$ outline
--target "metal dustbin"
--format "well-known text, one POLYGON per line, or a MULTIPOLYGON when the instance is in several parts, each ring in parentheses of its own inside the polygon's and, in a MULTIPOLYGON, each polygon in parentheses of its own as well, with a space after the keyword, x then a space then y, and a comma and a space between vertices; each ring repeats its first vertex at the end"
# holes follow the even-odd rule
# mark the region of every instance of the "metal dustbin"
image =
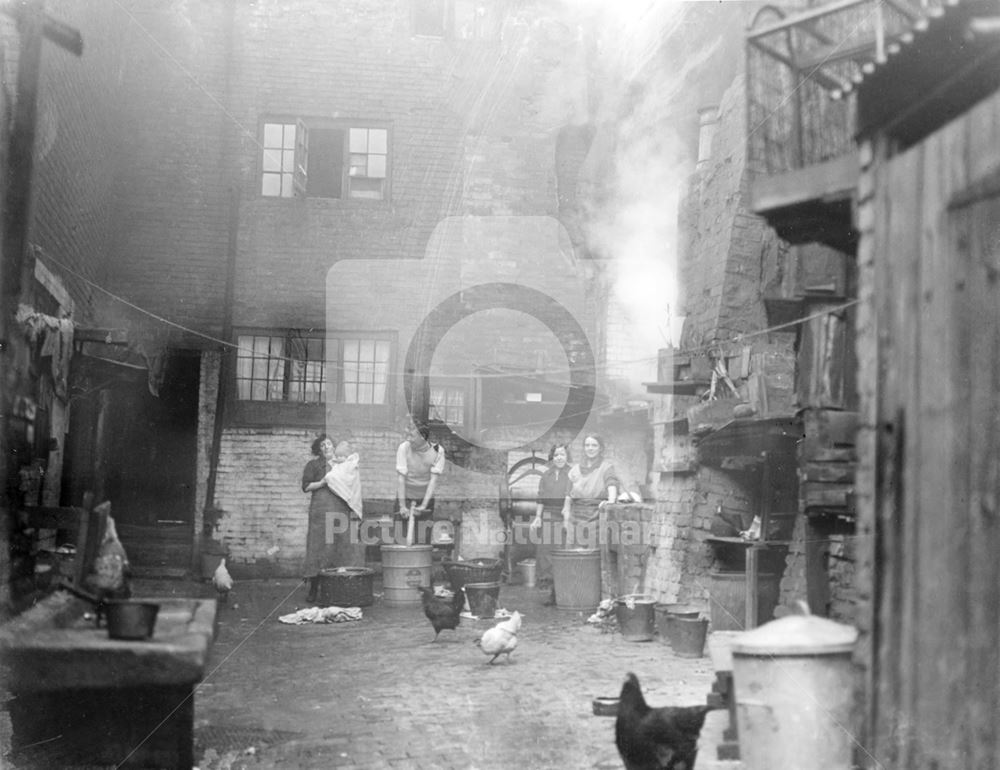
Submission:
POLYGON ((852 767, 853 649, 859 634, 854 627, 811 615, 790 615, 738 635, 732 645, 734 687, 741 763, 745 770, 848 770, 852 767))

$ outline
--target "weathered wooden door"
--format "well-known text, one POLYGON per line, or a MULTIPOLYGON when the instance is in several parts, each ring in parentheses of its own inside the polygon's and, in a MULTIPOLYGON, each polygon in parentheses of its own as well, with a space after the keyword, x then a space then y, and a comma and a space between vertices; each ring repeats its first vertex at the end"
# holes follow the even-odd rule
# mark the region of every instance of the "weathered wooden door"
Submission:
POLYGON ((875 178, 872 239, 874 302, 878 335, 874 393, 878 436, 874 480, 874 561, 869 742, 861 759, 872 768, 995 768, 1000 749, 1000 506, 1000 107, 986 103, 907 152, 884 162, 875 178))

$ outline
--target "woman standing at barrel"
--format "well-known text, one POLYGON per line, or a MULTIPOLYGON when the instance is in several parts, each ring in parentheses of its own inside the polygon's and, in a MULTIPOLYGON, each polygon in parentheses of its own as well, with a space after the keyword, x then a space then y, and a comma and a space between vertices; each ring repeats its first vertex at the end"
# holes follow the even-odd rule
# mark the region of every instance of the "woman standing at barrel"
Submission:
POLYGON ((565 546, 565 528, 569 526, 570 510, 568 499, 570 489, 569 472, 571 459, 568 446, 564 444, 555 444, 550 450, 548 457, 548 467, 539 480, 535 518, 531 521, 531 527, 540 531, 536 551, 537 585, 541 588, 551 588, 553 592, 551 602, 554 603, 553 574, 551 559, 551 551, 565 546))
POLYGON ((308 515, 305 561, 303 567, 303 577, 309 584, 307 602, 316 602, 321 570, 331 565, 335 557, 333 541, 327 542, 327 516, 338 511, 350 515, 350 507, 328 487, 325 477, 333 466, 335 445, 332 439, 324 433, 319 435, 313 442, 311 449, 314 456, 305 466, 301 484, 303 492, 311 494, 308 515))
POLYGON ((583 442, 584 458, 570 469, 568 476, 571 488, 565 502, 570 508, 568 535, 572 544, 596 547, 596 525, 599 519, 600 507, 616 501, 619 481, 613 464, 604 457, 605 447, 604 439, 595 434, 587 434, 583 442))
POLYGON ((397 484, 397 505, 396 522, 400 530, 401 539, 405 540, 406 528, 412 525, 414 544, 431 544, 431 526, 434 507, 434 497, 438 480, 445 468, 445 453, 441 445, 430 442, 430 433, 427 425, 414 421, 409 426, 405 440, 398 446, 396 460, 397 484))

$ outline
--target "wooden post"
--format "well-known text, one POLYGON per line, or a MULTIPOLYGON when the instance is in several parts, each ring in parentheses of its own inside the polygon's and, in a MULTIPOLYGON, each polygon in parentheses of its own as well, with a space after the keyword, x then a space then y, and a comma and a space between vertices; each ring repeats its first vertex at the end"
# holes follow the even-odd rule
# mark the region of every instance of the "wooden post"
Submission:
POLYGON ((758 592, 759 554, 761 546, 751 543, 746 549, 745 555, 746 573, 746 593, 744 630, 750 630, 757 626, 759 600, 758 592))
POLYGON ((761 550, 766 550, 770 518, 772 493, 771 486, 772 471, 768 452, 761 452, 762 461, 761 474, 758 493, 757 516, 760 523, 760 530, 757 543, 752 543, 747 547, 745 556, 746 570, 746 580, 745 629, 749 630, 758 626, 759 606, 759 554, 761 550))

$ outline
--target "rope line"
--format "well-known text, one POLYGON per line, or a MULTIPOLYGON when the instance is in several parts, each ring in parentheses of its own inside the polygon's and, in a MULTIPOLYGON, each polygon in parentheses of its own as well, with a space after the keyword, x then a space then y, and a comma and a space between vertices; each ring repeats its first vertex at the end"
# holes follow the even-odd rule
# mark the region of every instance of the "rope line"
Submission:
MULTIPOLYGON (((36 250, 43 254, 45 258, 86 284, 113 299, 161 323, 225 347, 253 355, 253 350, 173 321, 143 307, 105 288, 36 246, 36 250)), ((858 304, 860 300, 854 299, 794 320, 752 331, 738 334, 730 338, 672 351, 673 356, 685 356, 712 351, 727 345, 734 345, 753 338, 790 329, 821 317, 836 314, 858 304)), ((533 377, 563 375, 580 371, 581 367, 566 367, 522 372, 468 374, 460 373, 438 373, 438 377, 481 379, 504 379, 514 376, 529 376, 533 377)), ((630 364, 652 363, 659 360, 659 355, 615 361, 614 368, 630 364)), ((607 364, 601 365, 595 364, 587 368, 599 373, 613 367, 607 364)), ((287 361, 302 361, 288 356, 268 355, 268 359, 287 361)), ((391 369, 388 373, 397 377, 402 372, 391 369)))

